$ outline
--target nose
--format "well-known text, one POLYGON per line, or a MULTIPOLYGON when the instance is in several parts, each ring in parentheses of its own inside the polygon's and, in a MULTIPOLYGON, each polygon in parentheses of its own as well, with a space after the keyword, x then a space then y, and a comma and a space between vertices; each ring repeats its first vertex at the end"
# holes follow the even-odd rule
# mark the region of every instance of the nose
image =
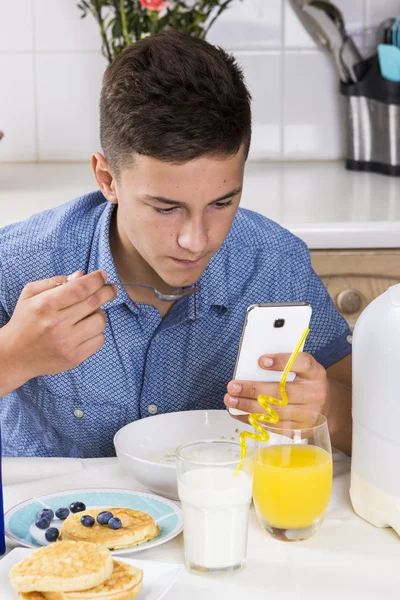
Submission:
POLYGON ((207 246, 208 240, 208 229, 206 224, 202 215, 197 216, 187 220, 181 229, 178 236, 178 244, 183 249, 198 257, 203 253, 207 246))

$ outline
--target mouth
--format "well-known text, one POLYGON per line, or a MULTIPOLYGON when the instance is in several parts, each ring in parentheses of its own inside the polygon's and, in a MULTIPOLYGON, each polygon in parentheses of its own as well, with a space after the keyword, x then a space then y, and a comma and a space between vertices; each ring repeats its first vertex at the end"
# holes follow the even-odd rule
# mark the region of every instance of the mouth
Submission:
POLYGON ((204 256, 194 260, 184 260, 171 257, 174 262, 182 266, 190 268, 194 268, 198 266, 203 262, 205 257, 204 256))

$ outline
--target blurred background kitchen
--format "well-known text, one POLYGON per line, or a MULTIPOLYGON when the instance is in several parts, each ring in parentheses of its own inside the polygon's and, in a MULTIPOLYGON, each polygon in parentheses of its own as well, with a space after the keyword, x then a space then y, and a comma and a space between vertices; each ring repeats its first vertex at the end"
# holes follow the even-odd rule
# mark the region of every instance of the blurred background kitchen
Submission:
MULTIPOLYGON (((307 4, 307 0, 233 0, 211 27, 207 40, 222 46, 234 54, 242 66, 253 97, 253 136, 242 206, 258 211, 288 227, 310 246, 314 267, 323 279, 339 309, 353 326, 361 310, 375 297, 400 279, 400 178, 395 176, 345 170, 350 125, 348 100, 340 94, 338 65, 332 52, 320 47, 293 5, 307 4)), ((98 102, 102 76, 108 60, 101 54, 101 39, 98 25, 91 14, 82 20, 77 0, 0 0, 0 130, 5 133, 0 142, 0 227, 71 199, 96 187, 89 165, 90 153, 100 149, 98 130, 98 102)), ((364 59, 377 53, 377 43, 384 41, 384 22, 400 15, 400 0, 334 0, 333 4, 342 11, 346 29, 364 59)), ((393 139, 400 140, 400 120, 392 123, 392 138, 386 139, 383 126, 379 141, 373 140, 373 146, 393 147, 393 139)))

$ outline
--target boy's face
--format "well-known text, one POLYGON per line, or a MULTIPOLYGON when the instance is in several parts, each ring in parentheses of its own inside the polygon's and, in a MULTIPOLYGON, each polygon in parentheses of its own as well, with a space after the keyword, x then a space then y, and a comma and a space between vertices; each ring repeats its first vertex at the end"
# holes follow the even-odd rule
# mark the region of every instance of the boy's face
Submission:
MULTIPOLYGON (((229 231, 239 204, 242 190, 245 160, 245 154, 243 148, 236 155, 228 158, 204 156, 183 164, 168 163, 146 156, 135 156, 132 167, 125 168, 117 179, 110 179, 108 200, 118 202, 117 221, 117 231, 126 256, 131 256, 134 263, 136 257, 150 267, 149 271, 172 288, 191 285, 197 281, 207 266, 211 258, 221 246, 229 231)), ((105 162, 101 155, 96 155, 97 161, 101 158, 105 162)))

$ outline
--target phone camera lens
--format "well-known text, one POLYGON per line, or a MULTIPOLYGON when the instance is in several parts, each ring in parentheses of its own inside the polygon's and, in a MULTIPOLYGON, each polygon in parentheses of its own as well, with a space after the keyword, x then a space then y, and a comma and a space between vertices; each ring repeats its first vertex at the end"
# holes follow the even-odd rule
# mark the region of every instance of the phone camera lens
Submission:
POLYGON ((283 319, 276 319, 274 322, 274 327, 277 328, 282 328, 284 326, 285 322, 285 320, 283 319))

